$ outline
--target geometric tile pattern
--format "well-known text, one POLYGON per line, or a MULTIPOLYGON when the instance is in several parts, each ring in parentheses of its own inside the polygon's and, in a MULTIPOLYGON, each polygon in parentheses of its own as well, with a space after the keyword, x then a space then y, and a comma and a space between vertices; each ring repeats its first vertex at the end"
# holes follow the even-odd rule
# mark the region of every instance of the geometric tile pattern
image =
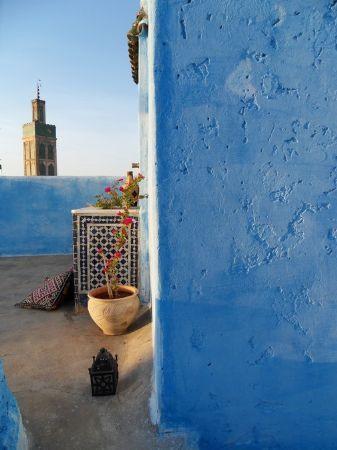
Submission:
MULTIPOLYGON (((76 212, 73 216, 73 255, 74 269, 75 303, 81 306, 87 306, 87 292, 92 289, 103 285, 105 280, 102 272, 103 266, 103 261, 97 252, 97 248, 102 248, 107 256, 112 256, 116 250, 116 241, 112 231, 121 227, 121 219, 117 214, 119 210, 111 210, 111 215, 103 215, 83 213, 76 212)), ((121 251, 122 255, 118 271, 118 277, 121 284, 127 284, 138 287, 138 215, 134 214, 130 214, 135 221, 128 230, 128 237, 126 243, 121 251)))

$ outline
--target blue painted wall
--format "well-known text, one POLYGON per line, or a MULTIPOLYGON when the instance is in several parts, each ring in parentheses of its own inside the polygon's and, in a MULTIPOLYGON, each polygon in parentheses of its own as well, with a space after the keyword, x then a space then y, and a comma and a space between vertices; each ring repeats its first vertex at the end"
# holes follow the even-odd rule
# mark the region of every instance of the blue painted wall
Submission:
POLYGON ((111 178, 107 177, 0 177, 0 256, 52 254, 67 254, 72 253, 72 221, 71 210, 87 206, 95 202, 95 195, 103 192, 105 187, 111 182, 111 178))
POLYGON ((149 126, 148 111, 148 75, 147 34, 146 19, 143 23, 142 31, 139 37, 139 130, 140 134, 139 138, 140 146, 140 171, 145 177, 140 186, 140 194, 145 197, 139 200, 140 212, 140 232, 139 255, 141 271, 140 272, 140 284, 139 293, 142 301, 150 302, 150 284, 149 261, 149 236, 148 213, 148 130, 149 126))
POLYGON ((337 78, 337 3, 326 0, 259 1, 233 0, 149 0, 150 137, 149 142, 151 215, 150 220, 152 294, 154 299, 155 357, 154 412, 162 429, 185 430, 197 437, 200 449, 336 449, 337 373, 337 78))
POLYGON ((8 388, 5 376, 3 370, 2 362, 0 360, 0 448, 6 450, 24 450, 28 449, 28 443, 26 434, 22 424, 21 415, 16 401, 13 395, 8 388))

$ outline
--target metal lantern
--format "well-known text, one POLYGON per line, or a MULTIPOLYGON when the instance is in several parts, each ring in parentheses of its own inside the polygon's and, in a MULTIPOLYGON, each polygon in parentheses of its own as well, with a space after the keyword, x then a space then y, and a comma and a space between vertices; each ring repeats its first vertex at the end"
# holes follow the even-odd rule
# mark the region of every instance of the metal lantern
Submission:
POLYGON ((92 396, 115 395, 117 387, 118 379, 118 371, 117 354, 114 358, 108 350, 102 347, 96 357, 94 355, 92 366, 88 369, 90 374, 92 392, 92 396))

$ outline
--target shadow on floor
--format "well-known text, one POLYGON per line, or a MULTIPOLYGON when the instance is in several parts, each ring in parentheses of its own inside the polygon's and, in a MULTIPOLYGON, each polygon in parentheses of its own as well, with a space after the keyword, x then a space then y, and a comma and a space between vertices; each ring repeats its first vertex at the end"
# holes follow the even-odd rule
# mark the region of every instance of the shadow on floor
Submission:
POLYGON ((142 307, 138 316, 134 323, 129 327, 128 332, 133 332, 147 325, 152 322, 152 310, 146 306, 142 306, 142 307))

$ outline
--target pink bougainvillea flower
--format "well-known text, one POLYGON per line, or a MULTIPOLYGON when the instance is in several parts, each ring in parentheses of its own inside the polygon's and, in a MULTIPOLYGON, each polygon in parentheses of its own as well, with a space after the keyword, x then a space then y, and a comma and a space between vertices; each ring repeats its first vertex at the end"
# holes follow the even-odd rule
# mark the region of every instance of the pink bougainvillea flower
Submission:
POLYGON ((122 223, 125 225, 129 225, 133 223, 133 219, 129 217, 126 217, 123 221, 122 223))
POLYGON ((123 261, 125 251, 122 250, 127 241, 130 230, 131 224, 136 223, 135 219, 129 216, 129 206, 131 199, 130 187, 137 186, 141 180, 145 178, 141 173, 135 177, 130 185, 124 185, 125 177, 112 180, 112 185, 105 188, 106 196, 103 195, 97 196, 101 204, 103 200, 110 205, 115 204, 119 205, 119 210, 115 213, 120 219, 117 227, 111 230, 110 238, 114 245, 114 250, 107 255, 100 242, 97 250, 97 254, 101 254, 104 264, 103 272, 105 276, 105 283, 108 288, 108 293, 110 298, 118 298, 118 285, 121 279, 121 274, 117 273, 120 269, 121 261, 123 261))

